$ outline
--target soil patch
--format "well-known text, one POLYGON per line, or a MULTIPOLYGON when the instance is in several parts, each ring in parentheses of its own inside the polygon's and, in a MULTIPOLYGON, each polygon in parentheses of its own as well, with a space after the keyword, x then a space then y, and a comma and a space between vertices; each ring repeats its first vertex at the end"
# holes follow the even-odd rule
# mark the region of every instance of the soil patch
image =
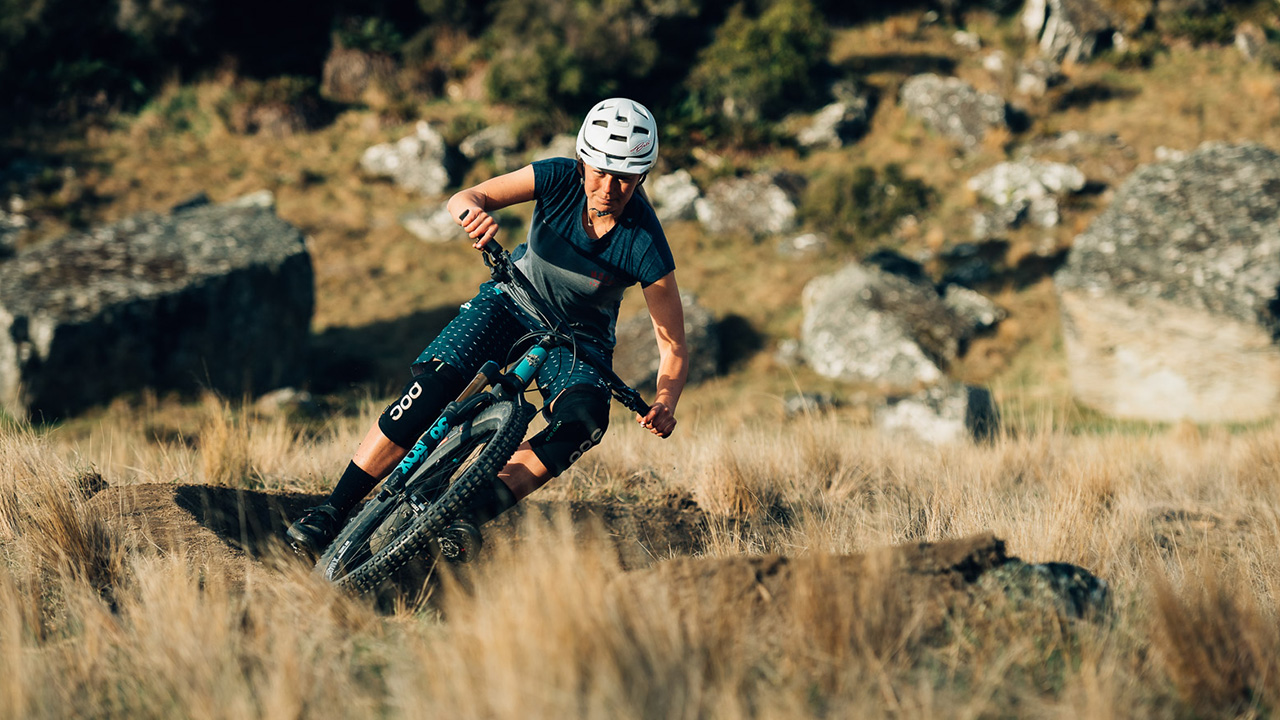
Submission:
MULTIPOLYGON (((275 493, 199 485, 138 484, 104 489, 92 497, 91 504, 122 536, 129 548, 185 553, 194 561, 214 567, 241 567, 245 561, 261 561, 287 554, 282 538, 290 518, 297 517, 303 509, 323 501, 320 495, 275 493)), ((577 526, 600 525, 612 540, 622 566, 627 569, 645 568, 662 559, 700 552, 706 525, 704 514, 696 506, 623 505, 583 502, 529 502, 522 504, 484 528, 486 541, 520 541, 522 521, 528 513, 537 513, 549 520, 563 514, 577 526)))

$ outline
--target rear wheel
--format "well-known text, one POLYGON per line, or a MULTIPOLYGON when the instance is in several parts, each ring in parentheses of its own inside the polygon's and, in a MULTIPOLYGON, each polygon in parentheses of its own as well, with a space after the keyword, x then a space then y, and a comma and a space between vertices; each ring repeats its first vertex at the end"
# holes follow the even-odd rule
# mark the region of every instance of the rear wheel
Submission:
POLYGON ((532 416, 533 407, 521 400, 507 400, 490 405, 471 419, 458 423, 405 482, 402 490, 382 499, 373 498, 346 526, 318 561, 316 569, 332 582, 363 592, 373 589, 412 558, 425 552, 453 521, 470 509, 474 495, 496 476, 521 442, 532 416))

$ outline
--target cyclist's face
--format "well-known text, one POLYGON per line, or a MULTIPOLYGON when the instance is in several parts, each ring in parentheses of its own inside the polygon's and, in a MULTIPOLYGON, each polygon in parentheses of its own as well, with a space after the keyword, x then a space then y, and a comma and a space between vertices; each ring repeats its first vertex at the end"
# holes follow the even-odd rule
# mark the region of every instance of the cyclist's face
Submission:
POLYGON ((584 179, 584 189, 588 198, 588 208, 612 214, 620 212, 626 205, 640 184, 644 175, 614 174, 600 170, 584 163, 583 167, 584 179))

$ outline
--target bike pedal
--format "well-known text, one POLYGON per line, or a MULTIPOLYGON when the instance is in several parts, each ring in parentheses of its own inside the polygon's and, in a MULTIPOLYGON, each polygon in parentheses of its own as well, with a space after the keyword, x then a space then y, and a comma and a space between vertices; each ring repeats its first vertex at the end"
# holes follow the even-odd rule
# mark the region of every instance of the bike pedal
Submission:
POLYGON ((463 564, 472 561, 479 552, 483 544, 483 539, 478 529, 472 523, 457 519, 438 536, 437 541, 441 556, 450 563, 463 564))

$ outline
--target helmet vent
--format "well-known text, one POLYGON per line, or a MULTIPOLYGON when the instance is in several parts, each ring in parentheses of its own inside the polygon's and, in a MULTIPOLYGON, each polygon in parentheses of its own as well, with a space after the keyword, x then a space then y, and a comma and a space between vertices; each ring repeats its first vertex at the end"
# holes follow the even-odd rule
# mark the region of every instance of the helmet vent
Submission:
POLYGON ((612 141, 616 141, 625 142, 627 138, 624 136, 616 134, 611 134, 609 139, 612 141))
POLYGON ((593 121, 592 125, 600 127, 608 127, 608 122, 602 119, 593 121))

